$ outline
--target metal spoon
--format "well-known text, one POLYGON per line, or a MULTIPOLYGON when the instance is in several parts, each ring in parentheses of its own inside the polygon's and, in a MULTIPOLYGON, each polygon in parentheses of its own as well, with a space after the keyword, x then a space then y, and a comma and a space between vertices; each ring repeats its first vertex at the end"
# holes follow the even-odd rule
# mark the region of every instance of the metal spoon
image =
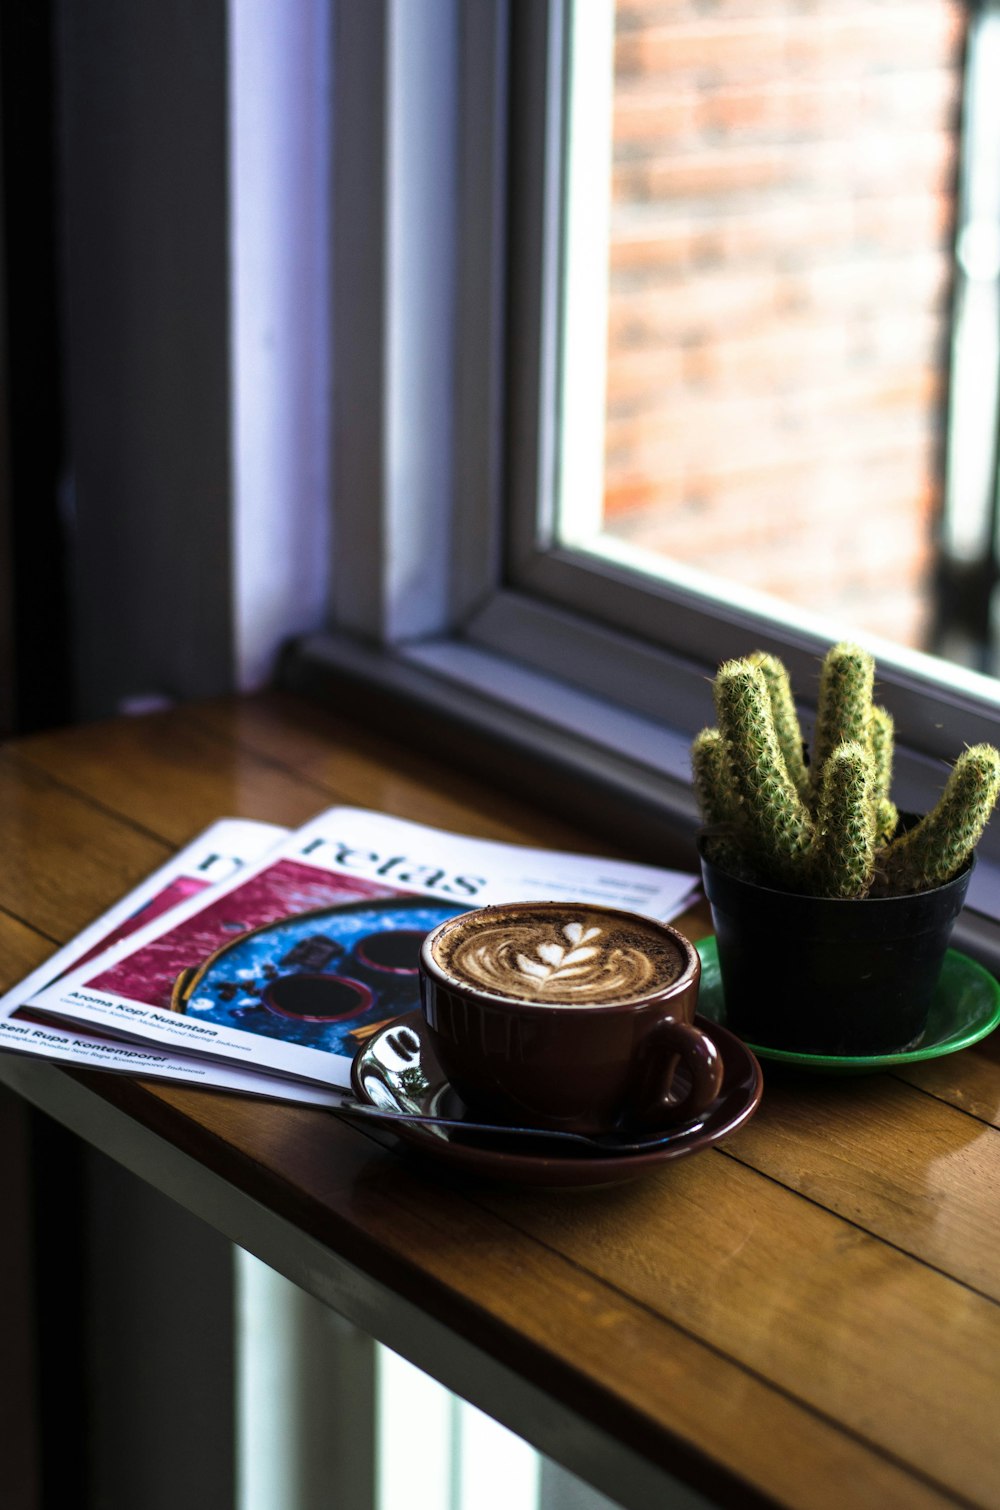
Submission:
POLYGON ((332 1110, 345 1117, 376 1121, 389 1128, 395 1123, 454 1131, 475 1135, 497 1135, 503 1139, 526 1138, 536 1141, 552 1141, 584 1148, 596 1153, 619 1154, 649 1151, 670 1142, 681 1132, 691 1131, 699 1125, 698 1119, 675 1125, 668 1130, 637 1137, 612 1133, 591 1135, 561 1130, 542 1129, 504 1124, 489 1124, 463 1119, 390 1111, 367 1104, 345 1102, 332 1110))

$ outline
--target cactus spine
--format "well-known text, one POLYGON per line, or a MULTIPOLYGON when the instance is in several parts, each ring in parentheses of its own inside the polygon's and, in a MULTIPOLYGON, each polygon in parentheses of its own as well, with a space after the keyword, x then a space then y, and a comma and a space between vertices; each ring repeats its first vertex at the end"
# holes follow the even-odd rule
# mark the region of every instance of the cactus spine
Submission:
POLYGON ((716 676, 714 689, 718 728, 702 730, 692 748, 695 791, 706 825, 706 853, 713 862, 742 877, 803 892, 842 898, 900 894, 928 889, 952 878, 966 865, 1000 794, 1000 754, 990 745, 978 745, 962 754, 935 809, 907 834, 897 835, 898 815, 890 795, 894 740, 892 716, 872 701, 875 669, 872 656, 855 645, 834 645, 823 662, 812 761, 805 764, 801 734, 787 673, 779 660, 762 652, 723 664, 716 676))

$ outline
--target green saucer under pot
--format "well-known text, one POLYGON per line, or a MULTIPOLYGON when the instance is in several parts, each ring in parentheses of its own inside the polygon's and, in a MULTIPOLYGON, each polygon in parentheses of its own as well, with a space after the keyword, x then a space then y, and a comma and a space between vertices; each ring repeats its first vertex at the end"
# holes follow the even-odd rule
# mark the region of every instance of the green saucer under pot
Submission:
MULTIPOLYGON (((918 1044, 903 1051, 870 1055, 844 1056, 796 1052, 748 1042, 748 1046, 758 1058, 826 1073, 857 1074, 893 1068, 898 1065, 933 1059, 965 1049, 985 1037, 1000 1024, 1000 983, 978 963, 958 951, 948 949, 932 1000, 926 1030, 918 1044)), ((696 946, 703 964, 697 1012, 706 1019, 727 1027, 725 1002, 715 936, 701 940, 696 946)), ((804 990, 802 1010, 808 1013, 810 1005, 804 990)))

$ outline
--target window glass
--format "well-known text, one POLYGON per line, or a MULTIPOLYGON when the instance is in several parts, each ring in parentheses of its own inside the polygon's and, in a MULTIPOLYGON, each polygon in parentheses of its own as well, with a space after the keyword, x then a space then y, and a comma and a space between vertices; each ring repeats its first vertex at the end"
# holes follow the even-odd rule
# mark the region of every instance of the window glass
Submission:
MULTIPOLYGON (((969 171, 961 131, 970 25, 965 7, 950 0, 587 0, 568 10, 560 446, 556 539, 723 596, 766 594, 777 616, 828 615, 832 632, 863 631, 903 646, 952 654, 977 669, 990 670, 990 599, 995 579, 995 338, 966 361, 967 409, 956 415, 948 399, 968 270, 952 256, 955 244, 984 252, 984 231, 969 231, 969 171), (971 538, 953 527, 957 506, 945 469, 948 425, 954 436, 964 413, 965 508, 977 554, 956 576, 949 543, 971 538), (967 611, 970 594, 979 602, 963 634, 949 633, 949 617, 967 611)), ((977 147, 980 175, 995 183, 996 133, 986 132, 977 147)), ((992 258, 967 259, 980 280, 997 274, 995 226, 992 258)))

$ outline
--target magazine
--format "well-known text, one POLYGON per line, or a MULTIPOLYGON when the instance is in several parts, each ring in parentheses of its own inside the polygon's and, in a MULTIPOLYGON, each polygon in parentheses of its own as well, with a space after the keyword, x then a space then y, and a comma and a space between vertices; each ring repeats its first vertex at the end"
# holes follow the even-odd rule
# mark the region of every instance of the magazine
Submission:
POLYGON ((343 1097, 319 1087, 246 1070, 238 1066, 128 1044, 106 1035, 70 1030, 25 1003, 75 966, 80 966, 185 901, 230 878, 249 861, 255 860, 287 836, 287 828, 251 820, 220 819, 68 944, 55 953, 11 991, 0 997, 0 1051, 45 1058, 77 1067, 129 1072, 148 1078, 194 1083, 236 1092, 297 1100, 318 1105, 337 1105, 343 1097))
POLYGON ((211 893, 191 898, 33 996, 32 1006, 60 1019, 116 1036, 326 1086, 349 1087, 350 1062, 363 1042, 387 1022, 419 1007, 417 960, 422 939, 437 923, 475 906, 515 900, 590 900, 667 920, 684 908, 698 884, 694 875, 616 860, 549 851, 458 836, 365 810, 341 806, 323 813, 211 893))

